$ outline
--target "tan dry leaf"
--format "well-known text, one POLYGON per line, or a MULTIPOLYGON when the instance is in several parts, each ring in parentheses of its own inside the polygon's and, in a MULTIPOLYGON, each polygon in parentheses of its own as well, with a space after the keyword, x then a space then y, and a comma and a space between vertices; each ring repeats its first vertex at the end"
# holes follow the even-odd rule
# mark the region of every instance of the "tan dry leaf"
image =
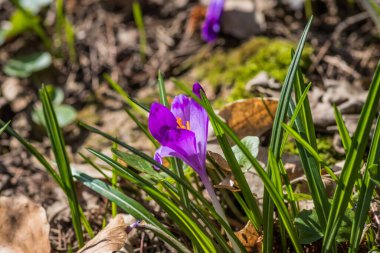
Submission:
POLYGON ((258 233, 250 221, 248 221, 247 225, 241 230, 235 233, 237 237, 242 243, 248 252, 254 252, 261 253, 262 245, 262 238, 258 233))
POLYGON ((278 104, 278 100, 266 98, 248 98, 250 99, 239 100, 230 104, 225 106, 219 113, 219 114, 240 138, 247 136, 260 136, 270 129, 272 128, 273 120, 278 104))
POLYGON ((123 247, 126 242, 128 235, 126 230, 128 225, 131 225, 126 223, 123 214, 119 214, 114 217, 106 227, 97 234, 94 238, 87 242, 85 246, 80 250, 76 253, 96 253, 100 252, 105 253, 111 253, 115 251, 119 251, 123 247))
POLYGON ((237 183, 232 174, 228 174, 219 184, 213 186, 216 188, 222 189, 226 189, 232 191, 232 192, 236 192, 240 191, 240 188, 239 188, 237 183))
POLYGON ((44 208, 41 205, 34 203, 26 197, 21 195, 22 196, 10 197, 0 197, 0 252, 5 253, 48 253, 51 251, 49 239, 49 231, 50 227, 46 215, 44 208))
POLYGON ((231 173, 231 171, 230 167, 228 163, 222 155, 218 153, 208 150, 207 153, 208 158, 210 158, 213 162, 219 166, 219 168, 225 172, 231 173))

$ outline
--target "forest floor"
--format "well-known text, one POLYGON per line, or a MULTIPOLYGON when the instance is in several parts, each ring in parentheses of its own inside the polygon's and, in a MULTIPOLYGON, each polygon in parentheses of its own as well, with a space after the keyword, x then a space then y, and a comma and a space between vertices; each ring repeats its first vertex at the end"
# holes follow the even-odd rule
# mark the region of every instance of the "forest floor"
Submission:
MULTIPOLYGON (((135 99, 147 105, 157 99, 157 74, 159 69, 165 75, 169 95, 175 95, 176 91, 170 77, 186 81, 189 86, 196 80, 203 85, 209 98, 218 102, 217 107, 224 107, 219 101, 229 96, 238 83, 233 77, 224 80, 200 71, 197 67, 208 67, 204 62, 216 60, 212 55, 222 55, 228 61, 229 52, 245 52, 249 46, 249 42, 259 38, 279 39, 285 40, 295 46, 307 21, 303 8, 295 9, 287 4, 273 0, 258 4, 249 12, 233 6, 226 10, 222 23, 222 34, 213 44, 207 44, 200 38, 200 28, 206 8, 196 1, 185 0, 177 1, 149 0, 141 1, 147 40, 146 57, 141 57, 139 34, 133 19, 131 1, 69 0, 65 2, 66 15, 75 28, 75 40, 76 58, 74 62, 65 57, 54 57, 50 67, 27 78, 18 78, 0 74, 0 118, 5 121, 11 120, 13 128, 34 145, 45 155, 52 159, 49 141, 42 127, 32 120, 31 114, 39 104, 38 91, 42 84, 51 84, 62 89, 64 93, 64 103, 73 106, 77 112, 77 118, 85 123, 98 126, 103 130, 148 153, 153 153, 153 147, 147 145, 137 127, 124 111, 125 104, 118 94, 112 90, 102 75, 106 73, 135 99), (252 25, 243 29, 248 21, 252 25), (236 26, 243 27, 237 32, 236 26)), ((379 31, 370 15, 362 5, 349 4, 345 1, 326 0, 313 2, 314 20, 308 37, 309 59, 302 65, 305 76, 312 84, 310 99, 318 135, 327 139, 333 154, 332 163, 338 163, 342 148, 336 140, 337 131, 332 108, 337 103, 351 132, 355 128, 357 119, 366 96, 370 81, 380 55, 379 31)), ((53 252, 67 252, 69 245, 75 245, 75 238, 71 223, 69 211, 64 195, 47 173, 16 139, 4 133, 0 138, 0 196, 12 196, 25 195, 45 208, 50 226, 50 240, 53 252)), ((90 173, 91 167, 85 164, 79 153, 87 154, 85 148, 90 147, 107 152, 111 144, 73 124, 64 127, 65 140, 73 166, 90 173)), ((5 42, 0 48, 0 66, 4 66, 13 57, 46 50, 35 34, 27 33, 5 42)), ((259 74, 257 70, 245 74, 249 80, 237 80, 244 83, 242 93, 235 94, 233 99, 244 98, 259 94, 269 98, 278 96, 281 82, 282 72, 273 79, 266 77, 257 84, 246 85, 259 74)), ((104 214, 109 206, 105 200, 86 189, 81 189, 80 199, 85 212, 96 230, 101 227, 104 214)), ((14 9, 10 1, 0 1, 0 11, 3 21, 9 19, 14 9)), ((145 239, 145 245, 157 245, 146 248, 146 252, 162 252, 166 250, 149 234, 145 239)), ((55 14, 53 5, 42 14, 44 22, 51 24, 55 14)), ((132 188, 132 193, 146 205, 151 205, 132 188)), ((267 133, 261 133, 262 145, 266 145, 267 133)), ((236 222, 235 230, 241 228, 243 224, 236 222)), ((47 34, 52 33, 48 25, 47 34)), ((242 65, 248 62, 240 59, 242 65)), ((279 71, 286 69, 286 63, 279 71)), ((250 6, 248 1, 241 1, 250 6)))

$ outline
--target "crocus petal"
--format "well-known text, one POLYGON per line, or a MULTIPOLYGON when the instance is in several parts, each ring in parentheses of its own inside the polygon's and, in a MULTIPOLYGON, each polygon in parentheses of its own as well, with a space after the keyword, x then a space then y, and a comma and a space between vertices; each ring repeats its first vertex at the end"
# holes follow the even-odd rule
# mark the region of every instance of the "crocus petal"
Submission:
MULTIPOLYGON (((186 157, 183 154, 183 152, 180 152, 180 153, 167 146, 162 146, 156 150, 154 157, 155 161, 156 161, 161 164, 163 164, 163 160, 161 160, 165 157, 175 157, 180 159, 185 162, 192 167, 196 164, 195 163, 191 161, 186 157)), ((159 168, 155 166, 154 165, 155 169, 159 170, 159 168)))
POLYGON ((194 83, 192 90, 195 95, 198 96, 199 99, 201 99, 201 91, 205 92, 204 91, 204 90, 200 84, 198 83, 194 83))
MULTIPOLYGON (((199 173, 201 171, 205 169, 204 164, 200 162, 200 158, 196 146, 196 138, 194 132, 188 130, 182 129, 171 129, 167 131, 167 133, 162 144, 163 146, 175 151, 175 153, 169 153, 173 156, 178 157, 199 173)), ((171 152, 165 149, 161 152, 161 156, 164 152, 171 152)))
POLYGON ((183 156, 171 148, 166 146, 160 146, 156 151, 154 157, 155 161, 156 161, 161 164, 163 164, 163 163, 162 159, 165 157, 176 157, 182 160, 185 159, 183 156))
POLYGON ((217 36, 220 31, 220 20, 223 12, 224 0, 211 0, 211 1, 208 7, 205 20, 202 26, 202 37, 205 41, 210 42, 214 41, 217 37, 217 36))
POLYGON ((148 123, 148 127, 150 131, 154 138, 158 140, 161 144, 165 136, 168 129, 175 128, 177 127, 176 119, 169 109, 162 105, 158 103, 154 102, 151 106, 149 116, 148 123))
MULTIPOLYGON (((163 163, 162 159, 165 157, 177 157, 181 159, 182 161, 182 157, 179 157, 178 153, 177 155, 177 152, 170 148, 165 146, 160 146, 156 151, 154 156, 154 160, 161 164, 163 164, 163 163)), ((155 166, 153 167, 157 170, 159 170, 159 168, 155 166)))
POLYGON ((175 96, 172 106, 171 110, 175 117, 180 117, 183 123, 190 122, 190 131, 194 132, 196 141, 196 149, 197 149, 200 161, 204 161, 206 158, 206 151, 208 132, 208 116, 204 108, 197 103, 194 99, 187 97, 183 95, 175 96))

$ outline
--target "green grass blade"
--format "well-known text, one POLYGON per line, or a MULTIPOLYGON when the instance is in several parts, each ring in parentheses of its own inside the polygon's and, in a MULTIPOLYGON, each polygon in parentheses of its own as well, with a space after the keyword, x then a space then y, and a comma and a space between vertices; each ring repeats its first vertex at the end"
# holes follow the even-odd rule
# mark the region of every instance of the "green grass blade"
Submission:
MULTIPOLYGON (((259 176, 262 180, 266 189, 277 208, 286 230, 295 248, 296 252, 302 252, 302 248, 298 242, 298 236, 287 208, 284 203, 282 198, 273 182, 271 180, 269 176, 256 159, 239 139, 233 132, 215 113, 208 105, 202 104, 209 114, 210 118, 213 119, 216 124, 216 129, 219 129, 219 135, 222 131, 229 136, 247 158, 255 169, 259 176)), ((202 94, 203 99, 205 94, 202 94)), ((236 180, 236 176, 234 173, 235 178, 236 180)), ((226 143, 222 145, 227 145, 226 143)), ((240 188, 242 186, 239 184, 240 188)))
MULTIPOLYGON (((118 178, 117 174, 115 170, 112 170, 112 173, 111 184, 113 188, 117 188, 118 178)), ((117 207, 116 203, 112 202, 111 205, 111 209, 112 217, 115 217, 117 214, 117 207)), ((118 145, 117 143, 113 143, 112 145, 112 149, 118 150, 118 145)), ((118 160, 118 156, 115 154, 113 154, 112 157, 116 162, 118 160)))
POLYGON ((142 62, 145 62, 147 47, 147 42, 144 24, 143 17, 140 5, 138 1, 136 0, 134 0, 133 3, 132 8, 134 19, 135 22, 139 33, 140 45, 140 55, 142 62))
POLYGON ((81 221, 83 225, 83 226, 88 234, 90 238, 93 238, 95 235, 90 223, 87 219, 84 213, 82 208, 79 206, 80 215, 81 221))
POLYGON ((186 189, 187 191, 193 195, 193 197, 200 201, 204 209, 209 211, 210 213, 227 232, 231 238, 235 238, 235 243, 236 241, 240 248, 244 248, 234 234, 228 224, 224 222, 222 218, 217 213, 213 207, 207 200, 186 181, 179 177, 173 172, 161 164, 156 161, 151 157, 140 151, 132 147, 118 139, 114 138, 114 137, 86 124, 81 122, 79 125, 88 130, 92 132, 100 135, 111 141, 119 144, 120 146, 125 148, 134 154, 140 157, 148 162, 152 165, 155 166, 172 178, 177 182, 182 184, 186 189))
POLYGON ((66 189, 66 191, 71 212, 73 225, 79 246, 80 247, 84 246, 83 234, 80 217, 79 205, 76 193, 76 189, 74 184, 69 160, 66 152, 64 139, 61 131, 59 127, 56 115, 47 89, 44 86, 39 92, 41 101, 43 106, 43 110, 46 124, 46 128, 52 145, 52 148, 63 184, 66 189))
POLYGON ((344 212, 348 205, 355 181, 357 179, 367 144, 373 120, 378 108, 380 96, 380 62, 379 62, 376 69, 370 88, 368 92, 368 96, 362 110, 352 141, 344 166, 342 170, 341 179, 345 187, 337 187, 334 196, 330 211, 322 248, 322 252, 327 252, 331 250, 334 244, 337 233, 344 214, 344 212))
POLYGON ((219 125, 226 133, 238 146, 253 166, 258 174, 262 180, 266 189, 270 195, 271 198, 276 206, 284 225, 285 229, 286 229, 291 240, 295 248, 296 252, 302 252, 302 248, 298 242, 298 236, 287 208, 284 203, 283 200, 274 184, 269 177, 266 172, 252 155, 249 151, 227 125, 223 122, 215 115, 213 115, 219 125))
POLYGON ((297 253, 302 252, 302 248, 298 241, 298 237, 297 233, 287 209, 281 197, 278 193, 276 188, 264 169, 258 162, 255 157, 253 157, 251 153, 233 132, 215 113, 212 109, 203 102, 206 98, 204 94, 201 96, 205 99, 201 100, 196 96, 195 96, 189 88, 181 82, 173 80, 176 86, 177 86, 194 99, 205 108, 208 114, 217 124, 218 129, 222 130, 236 143, 243 153, 247 158, 255 169, 259 176, 262 180, 266 189, 267 189, 277 208, 280 215, 283 220, 286 231, 287 231, 297 253))
MULTIPOLYGON (((10 135, 14 137, 32 154, 43 166, 53 178, 54 180, 65 193, 67 192, 59 175, 58 174, 50 164, 40 152, 24 138, 21 136, 9 126, 5 128, 5 131, 10 135)), ((0 120, 0 126, 2 127, 6 126, 4 122, 0 120)))
POLYGON ((91 160, 91 159, 80 152, 79 153, 79 154, 85 162, 89 164, 97 171, 110 183, 112 182, 112 179, 107 175, 103 172, 103 170, 92 161, 91 160))
POLYGON ((125 110, 129 116, 136 124, 139 128, 141 130, 142 130, 146 137, 151 141, 153 145, 157 148, 159 147, 159 143, 156 141, 147 128, 147 127, 142 124, 132 112, 127 108, 125 108, 125 110))
MULTIPOLYGON (((289 127, 293 127, 294 124, 301 110, 304 105, 303 103, 307 97, 307 94, 311 86, 311 84, 309 84, 304 91, 297 104, 294 110, 295 111, 291 113, 293 114, 289 114, 290 109, 288 112, 288 113, 291 118, 288 124, 289 127)), ((285 131, 284 135, 281 150, 281 155, 282 155, 286 145, 288 141, 289 133, 285 131)))
MULTIPOLYGON (((297 74, 299 64, 306 39, 313 18, 311 17, 308 22, 304 30, 299 42, 295 53, 288 70, 282 89, 278 106, 274 120, 269 148, 273 154, 276 161, 280 161, 281 145, 283 131, 281 125, 282 122, 284 122, 287 115, 291 93, 293 86, 294 81, 297 74)), ((263 253, 272 253, 273 233, 273 218, 274 206, 268 192, 264 191, 263 209, 264 219, 263 226, 265 235, 263 245, 263 253)), ((268 175, 272 178, 272 174, 271 167, 267 165, 267 171, 268 175)), ((281 179, 272 179, 275 181, 279 181, 281 179)))
POLYGON ((334 104, 334 113, 336 121, 338 127, 338 131, 341 138, 344 149, 347 154, 351 143, 351 138, 348 131, 341 114, 337 107, 334 104))
MULTIPOLYGON (((307 95, 306 98, 302 100, 302 105, 300 114, 300 118, 305 130, 305 134, 307 138, 308 141, 313 148, 317 150, 317 142, 316 138, 314 125, 311 110, 309 101, 307 95)), ((297 69, 297 75, 295 81, 294 86, 296 101, 297 103, 301 103, 302 96, 306 90, 309 90, 304 82, 303 75, 299 67, 297 69)))
POLYGON ((294 130, 290 127, 284 123, 281 124, 284 129, 285 130, 298 142, 316 159, 320 162, 322 162, 322 160, 319 156, 318 152, 304 139, 294 130))
MULTIPOLYGON (((253 217, 249 216, 247 217, 252 218, 251 221, 254 226, 256 230, 260 231, 262 223, 262 215, 256 200, 253 195, 246 180, 245 176, 241 169, 240 165, 238 163, 230 145, 224 132, 217 123, 214 117, 210 117, 210 121, 214 129, 215 134, 224 154, 233 174, 241 190, 244 199, 248 207, 253 213, 253 217)), ((205 96, 203 96, 202 99, 205 106, 205 109, 209 111, 213 111, 211 106, 209 102, 205 96)))
POLYGON ((353 221, 352 226, 350 241, 349 253, 353 253, 358 251, 359 244, 361 239, 366 220, 368 217, 368 213, 373 196, 373 192, 375 185, 370 179, 372 178, 379 179, 380 175, 378 171, 378 167, 380 163, 380 116, 378 116, 374 135, 372 141, 365 172, 363 182, 360 189, 360 193, 359 198, 355 212, 355 216, 353 221))
POLYGON ((107 184, 100 180, 92 178, 84 173, 79 172, 75 172, 74 176, 85 185, 99 194, 110 200, 126 212, 130 214, 137 219, 141 219, 148 223, 149 228, 155 228, 150 230, 154 231, 163 241, 164 241, 173 247, 181 252, 190 252, 185 246, 176 239, 174 235, 157 220, 154 215, 138 202, 133 199, 128 197, 117 189, 107 184))
POLYGON ((158 77, 159 95, 160 103, 169 108, 170 107, 169 103, 167 99, 167 95, 164 81, 163 76, 160 70, 158 73, 158 77))
MULTIPOLYGON (((311 145, 305 141, 303 144, 297 141, 297 147, 299 151, 301 160, 307 180, 310 192, 316 209, 317 215, 321 225, 322 230, 324 230, 326 226, 328 216, 329 206, 328 198, 325 189, 324 184, 321 177, 320 170, 320 163, 317 161, 320 161, 319 155, 311 145), (308 152, 304 145, 308 146, 312 153, 308 152)), ((293 129, 289 127, 286 128, 296 135, 297 135, 299 139, 306 138, 305 129, 299 117, 295 117, 295 128, 298 132, 296 134, 293 129)), ((289 113, 294 115, 294 104, 292 100, 290 100, 290 104, 289 113)))
POLYGON ((2 134, 9 125, 10 123, 10 121, 9 121, 3 125, 0 129, 0 136, 2 134))
POLYGON ((171 246, 179 252, 188 253, 193 253, 188 249, 181 243, 173 237, 172 236, 168 236, 168 234, 163 231, 159 227, 148 224, 138 225, 138 229, 145 229, 150 230, 160 237, 161 239, 169 245, 171 246))
POLYGON ((111 78, 111 76, 105 73, 104 72, 103 77, 107 82, 108 82, 112 89, 113 89, 120 95, 124 102, 130 106, 132 108, 138 113, 141 115, 146 117, 146 112, 149 112, 149 110, 144 106, 140 104, 134 100, 124 91, 122 87, 111 78))
MULTIPOLYGON (((326 171, 332 178, 335 182, 340 183, 339 179, 333 172, 324 162, 320 157, 317 151, 299 134, 294 130, 287 125, 283 123, 282 124, 283 128, 302 146, 297 145, 298 149, 306 149, 311 156, 317 161, 323 164, 326 170, 326 171)), ((311 168, 307 167, 307 169, 312 169, 319 173, 319 165, 314 164, 311 168)), ((329 206, 327 205, 324 209, 328 210, 329 206)), ((321 179, 321 181, 321 187, 323 184, 321 179)), ((314 180, 316 179, 315 177, 314 180)), ((326 200, 327 202, 327 197, 326 200)))
POLYGON ((213 243, 206 235, 199 226, 198 227, 195 221, 182 210, 171 200, 146 180, 134 173, 130 171, 125 170, 121 165, 110 158, 94 150, 89 149, 90 152, 119 172, 120 176, 124 176, 128 180, 138 185, 142 189, 153 199, 167 212, 169 216, 184 232, 191 240, 195 244, 200 247, 203 251, 208 252, 217 252, 213 243))

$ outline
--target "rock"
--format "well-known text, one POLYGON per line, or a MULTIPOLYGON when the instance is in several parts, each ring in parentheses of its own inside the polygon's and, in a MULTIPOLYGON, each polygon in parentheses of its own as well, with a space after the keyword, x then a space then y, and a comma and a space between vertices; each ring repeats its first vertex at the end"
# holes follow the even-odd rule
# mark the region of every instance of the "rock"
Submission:
POLYGON ((230 35, 239 39, 246 39, 258 34, 262 32, 261 26, 257 20, 257 16, 255 12, 254 4, 252 1, 244 0, 235 0, 233 1, 226 1, 224 11, 222 16, 221 25, 221 29, 224 34, 230 35))
POLYGON ((350 120, 350 132, 353 131, 357 121, 355 115, 360 114, 361 109, 363 106, 367 96, 367 92, 363 88, 352 85, 346 81, 342 80, 324 80, 326 88, 325 91, 317 87, 313 87, 313 90, 309 94, 310 103, 312 110, 313 118, 315 125, 325 130, 331 129, 331 126, 335 126, 335 120, 333 106, 335 104, 343 115, 344 120, 350 120))
POLYGON ((270 77, 267 72, 263 71, 261 71, 252 79, 247 83, 245 89, 249 92, 254 94, 259 93, 257 94, 262 94, 269 97, 279 98, 280 96, 281 85, 273 78, 270 77))
POLYGON ((23 89, 20 84, 20 83, 19 79, 13 77, 9 77, 11 78, 7 78, 2 84, 1 87, 1 91, 2 95, 7 101, 11 102, 15 99, 22 93, 23 89))

